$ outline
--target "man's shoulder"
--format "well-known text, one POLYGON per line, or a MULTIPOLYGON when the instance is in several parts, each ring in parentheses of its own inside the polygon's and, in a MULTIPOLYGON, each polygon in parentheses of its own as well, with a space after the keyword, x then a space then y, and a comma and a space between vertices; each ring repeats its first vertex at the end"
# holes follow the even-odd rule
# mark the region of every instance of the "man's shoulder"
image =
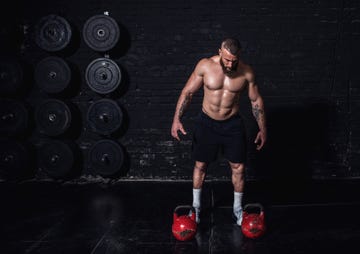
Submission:
POLYGON ((200 59, 198 63, 201 64, 208 64, 215 63, 216 61, 216 56, 212 56, 214 57, 204 58, 200 59))
POLYGON ((254 71, 251 65, 248 64, 243 62, 240 62, 239 66, 239 70, 244 74, 254 74, 254 71))
POLYGON ((240 64, 240 68, 245 72, 253 72, 253 69, 250 64, 246 63, 245 63, 241 61, 240 64))
POLYGON ((245 77, 249 82, 253 82, 255 77, 255 74, 253 69, 249 64, 241 63, 240 69, 241 67, 242 72, 245 77))
POLYGON ((212 56, 214 57, 204 58, 203 58, 199 60, 197 65, 200 67, 209 67, 217 63, 217 60, 218 62, 217 56, 212 56))

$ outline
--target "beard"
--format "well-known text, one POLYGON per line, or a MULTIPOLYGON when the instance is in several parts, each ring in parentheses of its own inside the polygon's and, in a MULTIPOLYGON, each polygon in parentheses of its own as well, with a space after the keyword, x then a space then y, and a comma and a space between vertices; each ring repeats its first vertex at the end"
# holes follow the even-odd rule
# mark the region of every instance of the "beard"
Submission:
POLYGON ((226 68, 221 58, 220 60, 220 63, 224 74, 228 76, 231 76, 235 74, 237 69, 238 63, 234 64, 233 65, 231 68, 227 67, 226 68))

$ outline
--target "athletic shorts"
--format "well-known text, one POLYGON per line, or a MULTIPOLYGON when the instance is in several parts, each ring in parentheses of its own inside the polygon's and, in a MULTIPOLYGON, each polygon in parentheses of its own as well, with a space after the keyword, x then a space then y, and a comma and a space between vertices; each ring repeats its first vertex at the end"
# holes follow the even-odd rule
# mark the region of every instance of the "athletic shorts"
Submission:
POLYGON ((192 146, 192 151, 193 159, 197 161, 209 163, 216 160, 220 151, 224 158, 233 163, 245 163, 245 131, 241 117, 238 114, 233 116, 228 119, 219 121, 211 118, 203 112, 201 112, 198 117, 194 131, 192 146))

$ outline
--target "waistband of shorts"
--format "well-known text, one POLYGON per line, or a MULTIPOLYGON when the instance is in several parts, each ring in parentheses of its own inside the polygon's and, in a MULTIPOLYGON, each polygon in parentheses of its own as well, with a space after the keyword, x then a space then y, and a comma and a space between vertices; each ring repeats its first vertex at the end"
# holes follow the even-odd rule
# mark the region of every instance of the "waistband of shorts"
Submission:
POLYGON ((233 115, 227 119, 221 120, 217 120, 212 118, 208 115, 202 110, 201 109, 200 116, 201 118, 211 122, 218 123, 226 123, 232 121, 234 119, 240 118, 240 115, 238 114, 233 115))

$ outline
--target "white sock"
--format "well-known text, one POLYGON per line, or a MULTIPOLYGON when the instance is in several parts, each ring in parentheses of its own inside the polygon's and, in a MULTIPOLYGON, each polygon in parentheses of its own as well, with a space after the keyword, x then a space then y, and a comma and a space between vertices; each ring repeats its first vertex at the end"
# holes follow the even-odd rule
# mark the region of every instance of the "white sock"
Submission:
POLYGON ((192 206, 195 208, 196 216, 196 223, 200 223, 200 215, 201 199, 201 188, 199 189, 194 189, 193 187, 193 202, 192 206))
POLYGON ((201 188, 199 189, 194 189, 193 187, 193 202, 192 206, 195 208, 196 208, 200 209, 201 205, 201 188))
POLYGON ((242 211, 242 202, 243 192, 234 192, 234 195, 233 210, 236 215, 241 209, 242 211))

